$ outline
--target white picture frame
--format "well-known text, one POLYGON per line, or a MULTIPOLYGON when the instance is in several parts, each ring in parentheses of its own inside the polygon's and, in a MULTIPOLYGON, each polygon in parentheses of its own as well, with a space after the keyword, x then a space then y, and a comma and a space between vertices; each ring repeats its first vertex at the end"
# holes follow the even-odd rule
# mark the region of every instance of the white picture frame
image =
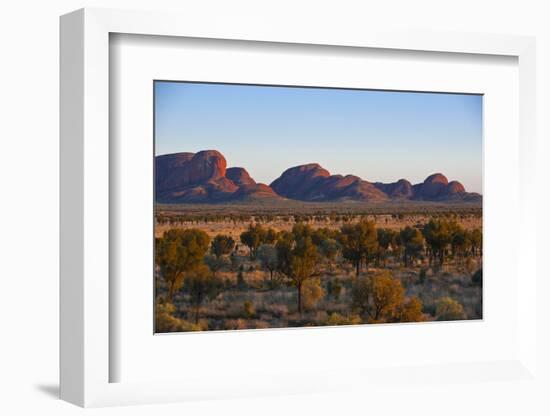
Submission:
POLYGON ((536 217, 526 214, 536 212, 532 181, 535 164, 535 42, 533 38, 503 35, 383 31, 373 29, 343 32, 307 31, 290 27, 281 28, 275 23, 254 21, 230 22, 220 19, 207 25, 186 15, 97 9, 83 9, 61 17, 61 340, 61 398, 83 407, 177 401, 210 398, 335 391, 349 388, 352 383, 359 392, 362 386, 411 374, 411 369, 371 368, 367 374, 362 370, 338 369, 327 372, 323 380, 313 373, 274 374, 264 380, 249 382, 240 380, 227 386, 223 377, 218 381, 196 378, 181 381, 111 382, 110 365, 119 358, 110 349, 110 313, 109 278, 111 265, 109 256, 110 196, 109 119, 109 37, 112 33, 320 45, 339 47, 374 48, 466 54, 503 55, 517 58, 519 67, 519 100, 520 174, 518 179, 521 215, 519 229, 518 261, 523 273, 517 296, 519 329, 517 354, 506 360, 465 363, 444 363, 417 367, 413 372, 418 380, 430 380, 441 372, 476 383, 490 375, 519 381, 536 377, 536 276, 534 252, 525 249, 525 242, 535 241, 536 217), (342 384, 342 377, 351 381, 342 384))

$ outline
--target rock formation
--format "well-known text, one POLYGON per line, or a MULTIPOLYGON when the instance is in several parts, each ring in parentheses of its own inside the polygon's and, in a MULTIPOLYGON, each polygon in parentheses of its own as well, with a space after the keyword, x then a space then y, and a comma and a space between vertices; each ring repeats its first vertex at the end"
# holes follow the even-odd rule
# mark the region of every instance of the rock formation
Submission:
POLYGON ((370 182, 353 175, 333 175, 317 163, 306 164, 289 168, 269 186, 254 181, 245 168, 239 167, 227 167, 227 162, 223 155, 215 150, 206 150, 195 153, 180 153, 158 156, 155 165, 156 202, 173 203, 214 203, 238 201, 275 201, 285 198, 294 200, 324 202, 349 200, 378 203, 388 201, 402 201, 406 200, 448 202, 481 202, 481 195, 474 193, 468 193, 460 182, 448 180, 442 173, 436 173, 428 176, 424 182, 413 185, 405 178, 393 183, 370 182))

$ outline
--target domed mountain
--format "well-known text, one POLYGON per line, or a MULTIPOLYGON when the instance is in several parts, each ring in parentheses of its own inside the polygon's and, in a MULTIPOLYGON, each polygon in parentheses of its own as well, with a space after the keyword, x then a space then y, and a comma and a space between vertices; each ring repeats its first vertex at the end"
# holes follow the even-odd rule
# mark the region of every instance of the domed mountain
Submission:
POLYGON ((351 175, 344 176, 340 175, 332 175, 318 164, 314 163, 289 168, 277 179, 270 185, 272 189, 280 195, 287 198, 305 201, 322 201, 343 200, 347 199, 356 200, 378 202, 385 200, 389 197, 378 189, 371 183, 363 180, 357 176, 351 175))
POLYGON ((250 176, 246 169, 239 167, 234 167, 226 169, 226 177, 235 183, 236 185, 241 186, 255 185, 256 183, 250 176))
POLYGON ((378 182, 374 183, 375 186, 389 196, 393 198, 400 198, 407 199, 413 197, 413 186, 407 179, 401 179, 396 182, 387 184, 378 182))
POLYGON ((235 183, 240 188, 231 197, 236 200, 247 201, 272 198, 276 199, 280 199, 278 195, 267 185, 260 183, 256 183, 250 176, 246 169, 239 167, 235 167, 226 169, 226 177, 235 183))
POLYGON ((215 203, 241 199, 269 198, 280 199, 267 185, 256 183, 243 168, 227 168, 227 162, 223 155, 215 150, 208 150, 195 153, 180 153, 157 156, 155 162, 155 171, 156 201, 166 203, 215 203))
POLYGON ((449 195, 456 194, 465 193, 466 191, 464 187, 460 182, 456 181, 452 181, 451 183, 450 181, 446 189, 446 193, 449 195))
POLYGON ((293 167, 288 169, 277 179, 270 184, 270 187, 278 194, 287 198, 294 199, 305 199, 305 195, 310 195, 315 192, 315 188, 321 184, 324 180, 330 176, 329 172, 322 168, 319 164, 314 163, 293 167))
POLYGON ((434 173, 426 178, 424 182, 413 186, 413 198, 417 200, 432 201, 441 201, 458 202, 462 201, 467 202, 481 202, 482 198, 480 194, 466 192, 465 188, 459 181, 453 181, 449 182, 447 178, 441 173, 434 173))
POLYGON ((424 182, 413 185, 405 178, 392 183, 370 182, 354 175, 333 175, 317 163, 304 164, 287 169, 270 186, 256 182, 243 167, 227 167, 226 158, 217 150, 205 150, 197 153, 186 152, 157 156, 155 163, 155 181, 156 201, 164 203, 205 203, 275 201, 285 198, 295 200, 315 202, 352 201, 379 203, 393 200, 400 201, 409 200, 443 202, 461 202, 480 203, 482 199, 480 194, 466 192, 465 188, 459 181, 449 181, 442 173, 436 173, 427 177, 424 182))

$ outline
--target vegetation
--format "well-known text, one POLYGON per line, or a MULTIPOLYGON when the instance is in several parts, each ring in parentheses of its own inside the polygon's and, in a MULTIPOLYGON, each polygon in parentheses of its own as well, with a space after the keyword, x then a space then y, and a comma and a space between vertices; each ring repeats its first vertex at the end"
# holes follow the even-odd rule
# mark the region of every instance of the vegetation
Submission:
POLYGON ((164 237, 156 241, 155 250, 155 258, 161 273, 168 285, 168 298, 171 302, 174 296, 174 292, 181 288, 185 272, 191 271, 195 268, 200 266, 208 249, 210 240, 207 234, 203 231, 196 229, 180 230, 182 229, 173 229, 165 233, 164 237))
POLYGON ((444 297, 439 300, 437 304, 436 315, 437 320, 441 321, 460 320, 468 319, 467 318, 462 305, 453 299, 449 297, 444 297))
POLYGON ((288 214, 255 213, 234 215, 204 213, 202 218, 186 217, 175 222, 173 215, 157 215, 157 224, 166 227, 155 240, 156 290, 155 326, 157 332, 168 332, 322 325, 339 325, 479 319, 481 315, 482 265, 482 233, 477 212, 371 214, 332 212, 288 214))
POLYGON ((183 285, 184 293, 188 293, 190 303, 194 309, 194 320, 195 324, 198 324, 200 307, 205 301, 214 299, 220 292, 222 287, 221 283, 222 282, 215 278, 213 274, 206 265, 202 265, 195 268, 187 274, 184 287, 183 285))
POLYGON ((266 229, 259 224, 253 225, 251 224, 248 230, 244 232, 240 235, 240 239, 242 243, 249 247, 250 251, 250 258, 255 260, 258 248, 261 244, 268 243, 273 243, 276 238, 276 233, 272 228, 266 229))
POLYGON ((339 240, 343 247, 342 252, 343 257, 353 263, 356 271, 356 276, 359 276, 363 262, 368 268, 368 262, 376 252, 378 245, 378 235, 374 223, 370 221, 361 221, 353 225, 344 225, 339 236, 339 240))
POLYGON ((318 255, 316 246, 313 243, 311 236, 312 232, 310 227, 299 224, 293 228, 292 233, 283 233, 277 243, 277 254, 279 269, 290 281, 290 282, 297 290, 297 298, 298 312, 302 317, 302 290, 304 283, 315 276, 318 255))

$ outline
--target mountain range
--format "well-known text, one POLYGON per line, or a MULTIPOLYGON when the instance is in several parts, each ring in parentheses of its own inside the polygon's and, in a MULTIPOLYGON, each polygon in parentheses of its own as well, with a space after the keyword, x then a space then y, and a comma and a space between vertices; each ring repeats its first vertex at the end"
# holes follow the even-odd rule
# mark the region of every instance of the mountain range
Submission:
POLYGON ((306 164, 289 168, 269 185, 256 182, 243 167, 227 167, 226 158, 217 150, 205 150, 195 153, 184 152, 157 156, 155 160, 155 183, 156 201, 162 203, 206 203, 271 201, 275 202, 286 199, 314 202, 355 201, 378 203, 397 201, 406 201, 461 202, 480 203, 482 198, 480 194, 467 192, 459 181, 449 181, 442 173, 435 173, 427 177, 423 183, 413 184, 404 178, 392 183, 370 182, 354 175, 333 175, 317 163, 306 164))

